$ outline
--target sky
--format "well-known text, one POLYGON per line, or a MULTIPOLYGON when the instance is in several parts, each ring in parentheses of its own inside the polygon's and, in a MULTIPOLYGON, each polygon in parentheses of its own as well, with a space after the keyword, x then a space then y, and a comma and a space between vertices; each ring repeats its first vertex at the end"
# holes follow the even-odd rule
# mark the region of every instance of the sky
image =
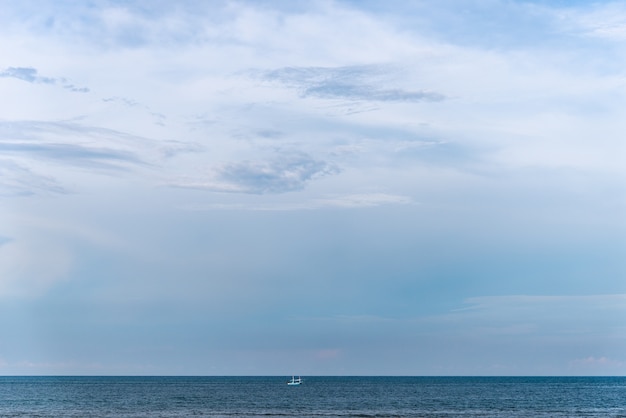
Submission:
POLYGON ((626 375, 626 5, 622 2, 490 0, 392 1, 20 1, 0 0, 0 375, 626 375))

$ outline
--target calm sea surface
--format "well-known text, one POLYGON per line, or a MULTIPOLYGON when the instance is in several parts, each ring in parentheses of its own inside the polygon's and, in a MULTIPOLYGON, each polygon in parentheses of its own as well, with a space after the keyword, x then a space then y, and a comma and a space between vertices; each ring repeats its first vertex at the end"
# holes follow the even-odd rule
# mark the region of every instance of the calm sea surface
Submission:
POLYGON ((0 417, 286 417, 512 417, 626 417, 626 377, 620 377, 308 377, 301 386, 286 386, 287 377, 0 377, 0 417))

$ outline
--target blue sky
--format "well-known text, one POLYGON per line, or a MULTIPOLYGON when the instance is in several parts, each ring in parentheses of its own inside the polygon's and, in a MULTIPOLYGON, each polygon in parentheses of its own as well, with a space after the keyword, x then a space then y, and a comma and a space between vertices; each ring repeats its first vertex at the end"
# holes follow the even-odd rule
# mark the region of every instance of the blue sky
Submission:
POLYGON ((0 12, 0 269, 0 374, 155 375, 620 375, 626 374, 626 146, 626 6, 621 2, 472 0, 464 1, 159 2, 5 2, 0 12))

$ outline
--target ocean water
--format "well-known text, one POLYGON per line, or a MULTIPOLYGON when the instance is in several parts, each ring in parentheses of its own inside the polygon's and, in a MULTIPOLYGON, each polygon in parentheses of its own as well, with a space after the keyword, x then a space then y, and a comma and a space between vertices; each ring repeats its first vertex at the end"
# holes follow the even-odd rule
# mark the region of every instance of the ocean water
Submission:
POLYGON ((302 386, 286 386, 287 377, 0 377, 0 417, 293 417, 603 417, 626 417, 626 377, 305 377, 302 386))

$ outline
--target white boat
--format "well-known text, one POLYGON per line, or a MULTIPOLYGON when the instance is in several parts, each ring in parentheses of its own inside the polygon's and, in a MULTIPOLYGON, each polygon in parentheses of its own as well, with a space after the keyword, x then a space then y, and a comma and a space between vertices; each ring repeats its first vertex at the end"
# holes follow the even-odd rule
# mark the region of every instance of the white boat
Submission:
POLYGON ((287 385, 291 386, 300 385, 302 382, 302 380, 300 376, 296 379, 293 375, 291 380, 287 382, 287 385))

